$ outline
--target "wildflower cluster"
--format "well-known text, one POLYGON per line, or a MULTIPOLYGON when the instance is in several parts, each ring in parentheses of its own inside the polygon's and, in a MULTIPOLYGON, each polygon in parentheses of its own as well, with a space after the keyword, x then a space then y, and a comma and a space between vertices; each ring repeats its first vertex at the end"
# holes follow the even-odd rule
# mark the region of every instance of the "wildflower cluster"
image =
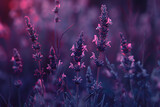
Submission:
POLYGON ((132 49, 131 43, 127 43, 127 41, 122 33, 120 33, 121 40, 121 44, 120 48, 122 53, 121 62, 121 66, 123 66, 126 71, 127 71, 131 70, 134 66, 134 60, 135 62, 134 57, 131 53, 131 47, 132 49))
MULTIPOLYGON (((132 47, 130 42, 129 44, 124 35, 120 32, 120 38, 121 62, 120 66, 123 66, 118 68, 118 64, 111 63, 105 55, 105 51, 108 45, 110 48, 110 42, 112 41, 108 41, 108 37, 109 27, 112 23, 110 18, 108 16, 106 5, 102 5, 101 8, 100 22, 95 30, 98 30, 99 34, 94 36, 93 42, 95 42, 98 56, 97 58, 93 51, 90 59, 93 59, 95 67, 89 65, 84 62, 85 51, 88 51, 87 47, 84 43, 83 32, 81 32, 78 39, 75 43, 70 50, 72 51, 71 56, 73 58, 69 66, 74 72, 74 78, 69 81, 73 81, 75 86, 75 91, 73 89, 74 86, 71 86, 71 84, 68 84, 69 76, 66 72, 64 72, 65 67, 61 67, 62 63, 60 57, 59 50, 60 46, 55 47, 51 46, 49 53, 49 62, 46 68, 46 73, 41 66, 41 60, 43 56, 41 53, 41 46, 38 40, 38 36, 30 22, 29 16, 25 16, 25 19, 28 33, 32 42, 32 48, 34 51, 33 57, 37 63, 38 69, 35 70, 35 75, 39 77, 33 88, 32 93, 28 97, 24 105, 26 107, 46 107, 44 106, 53 107, 59 107, 63 106, 68 107, 84 107, 82 106, 91 107, 118 107, 123 106, 127 107, 131 105, 131 103, 133 107, 152 107, 152 102, 155 106, 159 107, 160 103, 159 91, 160 87, 160 61, 158 61, 158 67, 148 74, 147 71, 144 67, 139 61, 135 62, 134 58, 131 52, 132 47), (84 89, 84 82, 82 82, 82 75, 79 73, 88 65, 85 76, 86 80, 85 89, 86 91, 80 89, 84 89), (100 78, 99 74, 103 69, 102 73, 108 78, 101 82, 104 78, 100 78), (95 68, 96 73, 92 73, 91 68, 95 68), (155 85, 156 88, 153 91, 151 87, 155 85), (154 82, 155 84, 150 85, 150 82, 154 82), (50 76, 43 76, 48 73, 50 76), (107 86, 102 87, 102 83, 107 86), (156 92, 155 98, 152 98, 156 92), (93 77, 96 75, 96 78, 93 77)), ((16 79, 14 84, 19 90, 22 85, 19 75, 22 71, 22 61, 17 49, 13 49, 13 56, 10 60, 14 63, 12 67, 16 75, 16 79)), ((55 16, 55 25, 60 21, 58 16, 59 12, 60 4, 59 0, 55 0, 56 5, 54 10, 55 16)), ((56 29, 55 31, 55 41, 59 39, 56 36, 56 29)), ((5 105, 11 106, 9 97, 8 104, 5 105)), ((18 97, 20 100, 20 89, 19 91, 18 97)), ((0 97, 5 103, 5 98, 0 97)), ((19 107, 22 106, 19 99, 19 107)), ((55 44, 59 45, 58 40, 55 44)))

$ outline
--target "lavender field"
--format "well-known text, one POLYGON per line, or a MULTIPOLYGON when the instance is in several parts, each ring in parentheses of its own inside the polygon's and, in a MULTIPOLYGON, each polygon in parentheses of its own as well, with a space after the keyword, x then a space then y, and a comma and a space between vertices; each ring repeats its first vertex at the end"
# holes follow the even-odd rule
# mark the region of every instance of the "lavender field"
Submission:
POLYGON ((0 107, 160 107, 160 22, 160 0, 1 0, 0 7, 0 90, 0 107))

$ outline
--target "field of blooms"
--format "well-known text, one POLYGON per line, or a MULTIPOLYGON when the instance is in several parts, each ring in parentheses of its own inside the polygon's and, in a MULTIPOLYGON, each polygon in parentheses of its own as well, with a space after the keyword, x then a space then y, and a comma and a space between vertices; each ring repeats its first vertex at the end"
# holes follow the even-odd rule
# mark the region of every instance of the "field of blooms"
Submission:
POLYGON ((160 0, 1 0, 0 7, 0 90, 0 107, 160 107, 160 22, 160 0))

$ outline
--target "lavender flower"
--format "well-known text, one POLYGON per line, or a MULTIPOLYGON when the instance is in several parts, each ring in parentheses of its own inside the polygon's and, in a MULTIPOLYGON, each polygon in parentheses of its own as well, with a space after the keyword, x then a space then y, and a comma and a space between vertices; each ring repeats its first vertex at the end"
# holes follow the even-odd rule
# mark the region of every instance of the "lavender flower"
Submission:
POLYGON ((134 80, 134 90, 138 90, 138 92, 133 93, 135 97, 135 99, 137 103, 138 106, 143 106, 141 105, 145 106, 151 103, 151 87, 149 79, 149 75, 145 69, 144 70, 142 63, 141 65, 139 60, 135 65, 135 74, 133 78, 134 80))
POLYGON ((12 67, 15 73, 19 73, 18 74, 22 72, 22 67, 23 67, 20 55, 15 47, 13 50, 13 56, 11 60, 13 62, 13 66, 12 67))
POLYGON ((99 18, 100 19, 100 23, 99 23, 97 28, 95 29, 99 31, 99 35, 97 38, 97 35, 94 35, 94 38, 92 42, 96 42, 95 43, 97 47, 98 52, 99 50, 99 56, 100 57, 96 58, 94 53, 92 51, 92 56, 89 58, 93 59, 97 67, 97 76, 96 83, 98 89, 99 85, 98 87, 99 82, 98 84, 99 79, 99 75, 100 67, 101 67, 104 65, 103 56, 102 58, 101 53, 102 51, 102 55, 105 50, 107 46, 111 47, 110 45, 110 41, 107 41, 107 38, 109 29, 109 25, 113 24, 112 23, 110 18, 108 17, 106 9, 106 5, 101 5, 101 14, 99 18))
POLYGON ((93 89, 91 90, 98 91, 103 88, 102 85, 102 83, 100 81, 99 83, 96 81, 94 81, 94 83, 91 88, 93 89))
POLYGON ((37 61, 40 61, 41 60, 43 56, 40 51, 41 47, 40 43, 36 40, 38 40, 38 36, 35 31, 31 24, 30 25, 30 20, 28 16, 25 16, 25 19, 27 27, 28 32, 30 36, 30 38, 32 41, 32 47, 35 52, 35 54, 33 54, 33 58, 37 61))
POLYGON ((21 80, 19 79, 14 81, 14 85, 18 88, 20 88, 23 84, 21 80))
POLYGON ((69 69, 70 68, 74 69, 74 70, 76 73, 76 75, 73 80, 76 86, 76 106, 78 107, 79 99, 79 95, 78 97, 79 91, 78 92, 79 88, 79 84, 81 83, 82 79, 79 75, 80 70, 85 67, 84 62, 82 62, 82 59, 84 56, 85 55, 84 52, 87 51, 86 45, 83 44, 83 41, 84 43, 82 36, 83 38, 83 33, 82 31, 78 40, 75 45, 73 45, 71 49, 72 51, 71 57, 72 56, 73 56, 74 62, 74 64, 70 63, 69 69))
POLYGON ((148 85, 147 80, 149 76, 149 75, 146 70, 146 69, 143 68, 143 65, 140 64, 140 61, 138 61, 135 65, 135 78, 134 76, 135 81, 138 86, 138 87, 142 87, 140 88, 145 87, 145 88, 149 86, 146 85, 148 85))
POLYGON ((75 69, 73 70, 76 72, 80 72, 81 69, 85 68, 84 62, 82 63, 78 62, 78 63, 74 65, 71 63, 70 64, 69 68, 75 69))
POLYGON ((96 57, 94 52, 92 52, 92 56, 89 58, 93 59, 97 67, 102 67, 104 65, 104 61, 101 60, 97 58, 96 57))
POLYGON ((132 69, 134 66, 134 60, 135 62, 134 57, 131 53, 131 50, 132 46, 131 48, 131 43, 127 43, 127 41, 122 33, 120 33, 121 41, 121 46, 120 46, 122 54, 121 60, 121 64, 124 68, 124 69, 128 71, 132 69))
POLYGON ((75 84, 79 85, 81 83, 82 79, 80 76, 74 76, 73 82, 74 80, 75 84))
POLYGON ((25 19, 28 32, 32 41, 32 47, 35 52, 33 55, 33 58, 36 59, 34 60, 38 62, 39 70, 37 70, 35 71, 35 75, 40 76, 41 79, 45 73, 44 72, 42 68, 41 70, 41 60, 43 56, 40 51, 41 47, 40 43, 38 41, 38 36, 35 31, 31 24, 30 25, 30 20, 28 16, 25 16, 25 19))
POLYGON ((81 60, 84 56, 85 55, 84 52, 87 51, 86 45, 83 44, 83 42, 84 42, 82 38, 83 36, 83 32, 81 32, 79 40, 77 41, 75 45, 73 45, 71 49, 72 51, 71 57, 72 56, 73 56, 76 63, 77 61, 77 63, 80 62, 81 62, 81 60))
POLYGON ((27 28, 27 30, 30 36, 30 40, 31 39, 33 43, 37 42, 38 38, 38 36, 35 31, 31 24, 30 25, 30 20, 28 16, 26 16, 24 17, 26 22, 27 28))
POLYGON ((56 4, 55 8, 52 10, 55 14, 55 19, 54 19, 56 23, 60 21, 58 13, 59 13, 60 5, 60 1, 59 0, 55 0, 55 4, 56 4))
MULTIPOLYGON (((20 55, 16 48, 14 48, 13 51, 13 56, 11 60, 13 62, 13 66, 12 67, 14 71, 17 75, 18 77, 19 75, 22 71, 22 67, 23 67, 20 55)), ((14 84, 18 89, 21 85, 22 87, 22 81, 21 80, 17 78, 17 80, 15 80, 14 84)))
POLYGON ((86 84, 88 92, 91 93, 91 88, 93 84, 93 77, 92 72, 90 66, 88 66, 86 74, 86 84))
POLYGON ((103 52, 104 52, 106 47, 109 46, 110 48, 110 41, 107 41, 107 39, 109 28, 108 29, 109 25, 111 25, 112 24, 111 19, 108 17, 106 9, 106 5, 102 5, 101 8, 101 16, 99 17, 100 21, 100 24, 97 25, 99 26, 95 29, 99 31, 99 36, 98 38, 95 34, 94 37, 94 38, 92 42, 96 42, 95 43, 97 46, 98 51, 103 52))
POLYGON ((13 50, 13 56, 11 60, 13 62, 13 66, 12 67, 14 71, 17 75, 16 76, 16 80, 14 80, 14 84, 18 89, 18 99, 19 107, 21 106, 21 100, 20 96, 21 98, 20 91, 20 87, 21 87, 23 83, 22 82, 19 78, 19 75, 22 71, 22 67, 23 67, 20 55, 15 47, 13 50))
MULTIPOLYGON (((74 76, 76 77, 72 80, 74 81, 80 81, 78 83, 81 83, 81 79, 82 81, 81 77, 78 76, 78 71, 79 73, 81 69, 85 67, 84 62, 81 62, 81 61, 85 54, 83 53, 86 51, 87 51, 86 45, 83 44, 83 41, 84 43, 82 36, 83 38, 83 33, 82 31, 78 40, 75 45, 73 45, 71 49, 72 51, 71 57, 72 56, 73 56, 75 64, 70 63, 69 69, 70 68, 74 69, 75 72, 77 72, 77 76, 74 76)), ((74 82, 76 83, 78 82, 74 82)))
POLYGON ((57 68, 57 64, 56 60, 57 60, 55 53, 55 51, 53 47, 50 48, 50 53, 49 57, 50 63, 49 62, 47 69, 51 72, 49 73, 53 73, 53 71, 57 68))

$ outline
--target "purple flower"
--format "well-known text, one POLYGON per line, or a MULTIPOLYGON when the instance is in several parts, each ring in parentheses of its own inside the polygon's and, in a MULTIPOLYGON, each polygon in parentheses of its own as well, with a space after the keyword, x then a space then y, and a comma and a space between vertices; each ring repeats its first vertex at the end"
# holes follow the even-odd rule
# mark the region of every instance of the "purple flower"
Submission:
POLYGON ((40 61, 42 59, 43 55, 42 56, 41 52, 36 52, 38 53, 33 54, 33 59, 34 57, 35 61, 40 61))
POLYGON ((55 14, 55 19, 54 19, 56 23, 60 21, 58 14, 59 12, 60 7, 60 3, 59 0, 56 0, 55 2, 56 4, 55 8, 52 10, 55 14))
POLYGON ((109 25, 111 25, 112 24, 111 19, 108 17, 106 9, 106 5, 102 5, 101 8, 101 16, 99 17, 100 21, 100 24, 97 25, 99 26, 95 29, 99 31, 99 37, 96 36, 98 35, 94 35, 94 38, 92 42, 95 42, 96 46, 97 44, 97 48, 100 52, 104 52, 106 47, 108 46, 111 47, 110 45, 110 41, 109 40, 108 42, 106 37, 108 36, 109 27, 108 29, 109 25))
POLYGON ((47 69, 51 72, 53 72, 57 67, 57 60, 56 62, 57 59, 55 53, 55 51, 53 47, 50 48, 50 53, 49 57, 50 63, 48 65, 47 69))
POLYGON ((132 49, 131 44, 132 43, 127 43, 127 41, 122 33, 120 33, 121 41, 121 46, 120 46, 122 54, 121 61, 121 67, 122 65, 125 69, 125 70, 129 71, 130 70, 134 67, 134 61, 135 63, 134 57, 131 53, 131 47, 132 49))
POLYGON ((75 45, 73 45, 71 49, 72 51, 71 57, 72 56, 73 56, 76 63, 77 62, 81 62, 81 60, 84 56, 84 52, 87 51, 86 45, 83 44, 83 41, 84 43, 82 36, 83 38, 83 33, 82 31, 78 40, 75 45))
POLYGON ((74 80, 75 84, 79 85, 81 83, 82 79, 79 75, 79 78, 78 76, 74 76, 73 82, 74 80))
POLYGON ((31 24, 30 25, 30 20, 28 16, 23 17, 25 18, 26 23, 27 27, 27 30, 33 43, 37 42, 38 38, 38 36, 35 31, 31 24))
POLYGON ((74 69, 75 72, 81 72, 79 71, 83 68, 85 68, 84 62, 82 63, 78 62, 78 63, 73 65, 71 62, 69 68, 74 69))
POLYGON ((18 88, 22 86, 23 84, 21 80, 15 80, 14 83, 14 85, 18 88))
POLYGON ((87 68, 86 77, 86 82, 87 90, 90 94, 91 92, 92 87, 93 83, 93 79, 94 81, 93 77, 92 72, 90 67, 87 68))
POLYGON ((32 41, 32 49, 33 49, 35 53, 33 54, 33 58, 36 59, 34 60, 38 62, 38 65, 39 69, 37 70, 35 70, 35 74, 33 75, 39 76, 41 79, 45 73, 41 67, 41 60, 43 57, 43 56, 40 51, 41 47, 40 43, 38 41, 38 36, 35 31, 31 24, 30 25, 30 20, 28 16, 23 17, 25 18, 25 20, 28 32, 32 41))
POLYGON ((82 31, 78 40, 75 45, 73 45, 71 49, 72 53, 71 56, 72 56, 74 60, 74 64, 72 63, 71 62, 69 68, 75 69, 73 70, 76 72, 81 72, 79 71, 83 68, 85 68, 84 62, 81 62, 82 58, 85 56, 84 52, 87 51, 88 51, 86 47, 87 46, 82 43, 84 42, 82 36, 83 38, 83 33, 82 31))
POLYGON ((22 71, 22 67, 23 67, 20 55, 15 47, 13 50, 13 56, 11 60, 13 62, 13 66, 12 67, 15 73, 21 73, 22 71))
POLYGON ((32 41, 32 47, 35 52, 35 54, 33 54, 33 59, 34 57, 35 61, 40 61, 43 56, 40 51, 41 47, 40 43, 36 40, 38 40, 38 36, 35 31, 31 24, 30 25, 30 20, 28 16, 25 16, 25 18, 27 29, 28 32, 32 41))
POLYGON ((104 61, 101 60, 97 58, 96 57, 94 52, 92 52, 92 56, 89 58, 93 59, 97 67, 100 67, 104 65, 104 61))
POLYGON ((103 88, 102 85, 102 83, 100 81, 99 83, 96 81, 94 81, 94 82, 91 88, 93 88, 91 89, 96 91, 99 90, 103 88))

